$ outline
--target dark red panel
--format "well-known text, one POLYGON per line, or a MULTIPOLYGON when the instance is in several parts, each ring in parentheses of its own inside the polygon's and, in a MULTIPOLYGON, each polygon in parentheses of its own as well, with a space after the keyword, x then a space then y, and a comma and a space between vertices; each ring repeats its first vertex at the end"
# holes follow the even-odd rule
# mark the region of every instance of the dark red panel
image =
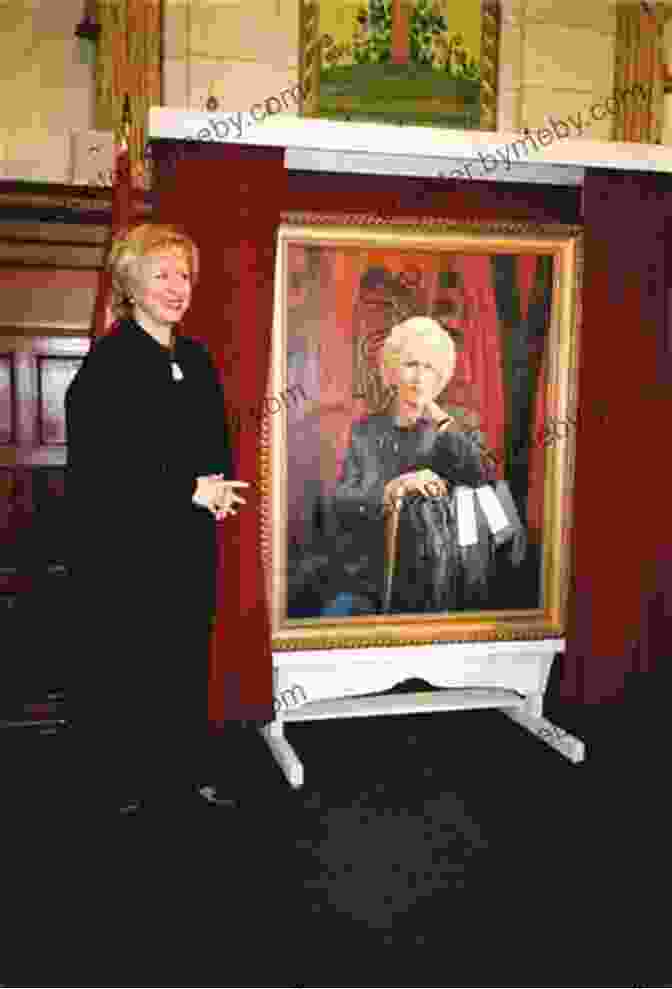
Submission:
POLYGON ((662 342, 665 330, 665 244, 672 204, 672 179, 664 175, 589 170, 585 183, 585 257, 577 441, 574 538, 575 589, 565 662, 564 696, 595 702, 622 697, 629 673, 653 669, 657 660, 667 658, 672 610, 671 586, 660 583, 660 575, 669 570, 672 528, 665 492, 667 486, 666 437, 672 414, 669 357, 664 359, 662 342), (668 615, 666 632, 661 621, 654 636, 648 622, 652 613, 668 615))

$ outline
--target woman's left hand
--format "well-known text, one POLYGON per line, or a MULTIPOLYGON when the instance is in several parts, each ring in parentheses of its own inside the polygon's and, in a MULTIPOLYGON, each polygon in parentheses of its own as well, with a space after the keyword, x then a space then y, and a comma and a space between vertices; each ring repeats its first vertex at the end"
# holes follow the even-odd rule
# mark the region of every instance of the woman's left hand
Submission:
POLYGON ((234 505, 241 504, 246 504, 246 500, 234 492, 236 488, 249 487, 249 483, 240 481, 228 481, 222 480, 217 485, 217 492, 212 505, 212 510, 215 516, 216 521, 221 521, 230 515, 234 516, 238 513, 234 505))

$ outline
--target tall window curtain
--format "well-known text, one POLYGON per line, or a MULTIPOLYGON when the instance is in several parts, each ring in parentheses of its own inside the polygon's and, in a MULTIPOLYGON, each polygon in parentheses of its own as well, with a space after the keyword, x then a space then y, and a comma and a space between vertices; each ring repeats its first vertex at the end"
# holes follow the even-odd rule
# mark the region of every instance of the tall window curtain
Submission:
POLYGON ((130 98, 132 128, 129 143, 130 166, 133 187, 145 188, 149 185, 143 167, 149 107, 161 103, 161 66, 162 0, 98 0, 96 8, 98 22, 101 26, 96 65, 96 129, 116 132, 121 119, 125 94, 130 98))
POLYGON ((617 27, 615 57, 615 96, 619 103, 619 112, 613 118, 612 140, 650 143, 661 143, 664 118, 664 71, 665 61, 663 33, 665 15, 662 3, 650 4, 645 8, 643 4, 624 3, 617 6, 617 27), (643 98, 641 86, 648 94, 648 100, 643 98))

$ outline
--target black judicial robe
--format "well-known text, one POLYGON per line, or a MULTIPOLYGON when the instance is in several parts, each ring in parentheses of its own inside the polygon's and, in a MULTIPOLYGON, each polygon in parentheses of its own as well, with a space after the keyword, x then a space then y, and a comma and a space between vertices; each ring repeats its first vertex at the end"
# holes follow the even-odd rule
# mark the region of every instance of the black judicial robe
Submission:
MULTIPOLYGON (((430 469, 454 485, 463 484, 474 487, 486 482, 487 476, 479 450, 468 434, 449 429, 437 434, 434 423, 422 418, 413 426, 399 427, 390 414, 376 414, 354 423, 340 478, 335 489, 333 505, 343 530, 353 536, 359 557, 359 568, 349 567, 354 576, 349 588, 362 599, 370 599, 371 613, 382 610, 385 585, 385 512, 383 506, 384 489, 388 482, 411 470, 430 469)), ((397 543, 398 557, 405 562, 400 570, 397 566, 390 611, 404 613, 463 609, 471 595, 471 586, 479 581, 488 564, 488 540, 480 540, 476 550, 465 553, 451 536, 455 527, 448 524, 450 496, 443 498, 406 498, 401 505, 397 543), (438 547, 436 536, 443 535, 439 565, 429 566, 437 554, 426 551, 431 545, 438 547), (421 515, 431 507, 433 512, 425 518, 421 515)))
POLYGON ((73 659, 70 692, 75 723, 114 724, 116 731, 141 746, 149 725, 163 729, 175 739, 207 724, 207 663, 210 622, 215 610, 217 551, 215 519, 208 510, 192 504, 197 476, 220 473, 233 480, 223 395, 216 370, 205 347, 190 338, 177 336, 173 355, 132 319, 124 320, 93 346, 69 387, 65 399, 68 452, 66 483, 69 560, 73 607, 73 659), (178 365, 183 379, 175 381, 172 360, 178 365))

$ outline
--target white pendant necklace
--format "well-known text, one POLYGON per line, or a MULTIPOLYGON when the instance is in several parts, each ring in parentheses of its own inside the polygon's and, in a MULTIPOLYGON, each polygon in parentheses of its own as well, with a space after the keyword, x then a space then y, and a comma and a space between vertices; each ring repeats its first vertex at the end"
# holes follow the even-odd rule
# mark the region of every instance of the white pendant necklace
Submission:
POLYGON ((178 381, 183 380, 184 376, 181 369, 179 365, 176 361, 172 361, 171 364, 172 374, 173 380, 178 381))

